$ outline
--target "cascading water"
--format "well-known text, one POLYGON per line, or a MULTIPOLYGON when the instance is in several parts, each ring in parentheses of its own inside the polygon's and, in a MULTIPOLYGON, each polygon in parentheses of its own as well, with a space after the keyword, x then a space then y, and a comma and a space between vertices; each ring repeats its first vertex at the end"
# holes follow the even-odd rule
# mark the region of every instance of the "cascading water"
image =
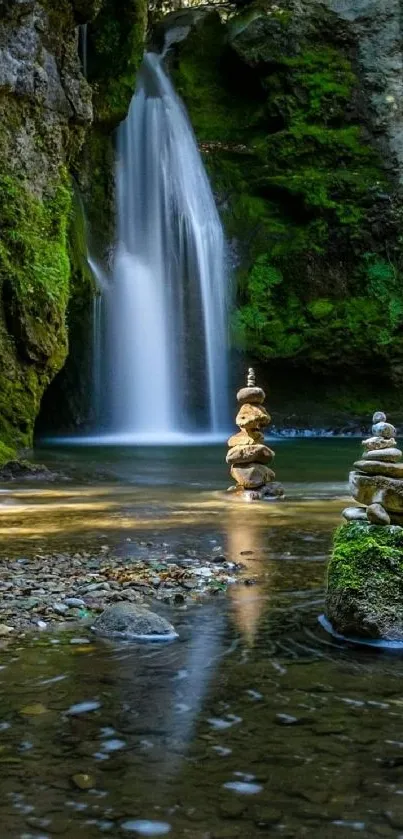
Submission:
POLYGON ((155 438, 162 442, 183 433, 205 432, 217 434, 225 430, 227 422, 227 285, 224 235, 211 189, 184 106, 176 94, 163 66, 163 57, 149 52, 144 59, 128 116, 118 131, 117 198, 118 208, 118 241, 113 279, 104 297, 107 327, 104 395, 107 402, 108 433, 122 439, 155 438))

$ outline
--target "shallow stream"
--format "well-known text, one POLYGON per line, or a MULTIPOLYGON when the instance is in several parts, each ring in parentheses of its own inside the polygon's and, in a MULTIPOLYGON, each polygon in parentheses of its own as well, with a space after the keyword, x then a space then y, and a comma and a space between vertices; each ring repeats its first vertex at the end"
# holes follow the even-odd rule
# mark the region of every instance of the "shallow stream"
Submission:
POLYGON ((7 485, 0 492, 1 555, 20 559, 34 551, 108 546, 123 557, 136 552, 140 541, 164 542, 176 551, 223 555, 244 565, 244 575, 257 575, 256 585, 235 585, 195 606, 169 615, 180 632, 179 641, 164 646, 118 645, 92 638, 88 629, 28 635, 19 643, 0 640, 0 814, 2 839, 46 839, 60 834, 67 839, 166 835, 175 839, 254 839, 268 834, 289 837, 403 836, 403 658, 399 655, 341 647, 317 625, 323 606, 324 570, 332 533, 347 495, 346 476, 360 445, 354 440, 275 441, 277 477, 287 485, 287 501, 274 504, 238 504, 220 492, 228 483, 222 447, 132 450, 45 449, 36 456, 52 467, 71 473, 74 479, 49 485, 7 485))

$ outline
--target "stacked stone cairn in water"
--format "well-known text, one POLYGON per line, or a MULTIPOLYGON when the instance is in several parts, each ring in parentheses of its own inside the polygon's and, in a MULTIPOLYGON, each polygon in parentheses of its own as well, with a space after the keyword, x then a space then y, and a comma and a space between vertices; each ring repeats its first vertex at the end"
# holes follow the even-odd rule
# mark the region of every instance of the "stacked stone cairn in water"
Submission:
POLYGON ((261 430, 269 425, 271 418, 263 405, 265 394, 262 388, 256 386, 255 371, 249 367, 247 379, 247 386, 240 389, 237 394, 237 400, 240 406, 236 419, 236 425, 241 429, 238 433, 230 437, 228 441, 229 450, 226 459, 227 464, 231 466, 231 475, 237 485, 229 488, 230 492, 238 493, 246 500, 259 500, 280 497, 284 496, 284 490, 280 483, 275 482, 275 472, 269 467, 274 457, 274 452, 264 444, 264 436, 261 430))
POLYGON ((354 462, 354 468, 349 477, 349 485, 353 499, 366 506, 345 508, 343 515, 347 521, 360 520, 366 520, 373 524, 382 525, 396 524, 403 525, 403 463, 399 462, 402 456, 402 451, 397 448, 395 438, 396 430, 393 425, 387 422, 386 415, 381 412, 376 412, 373 417, 372 436, 363 441, 364 452, 360 460, 354 462))

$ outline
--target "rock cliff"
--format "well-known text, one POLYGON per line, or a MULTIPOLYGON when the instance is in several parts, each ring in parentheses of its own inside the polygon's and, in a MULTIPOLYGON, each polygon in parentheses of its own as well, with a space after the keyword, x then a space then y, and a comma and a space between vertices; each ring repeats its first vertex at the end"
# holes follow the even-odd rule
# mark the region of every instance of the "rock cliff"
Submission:
MULTIPOLYGON (((68 335, 75 312, 80 308, 83 324, 92 294, 92 279, 85 265, 85 243, 79 229, 83 222, 79 202, 74 198, 73 179, 86 181, 91 206, 96 205, 99 191, 110 190, 113 157, 110 134, 128 106, 142 49, 146 19, 146 5, 139 0, 46 0, 0 0, 0 441, 16 447, 31 444, 34 426, 44 391, 64 364, 68 350, 68 335), (91 78, 84 79, 79 54, 79 25, 89 22, 88 37, 92 39, 91 78), (94 136, 99 159, 90 158, 94 136)), ((112 211, 113 201, 103 202, 103 212, 109 229, 113 228, 112 211)))

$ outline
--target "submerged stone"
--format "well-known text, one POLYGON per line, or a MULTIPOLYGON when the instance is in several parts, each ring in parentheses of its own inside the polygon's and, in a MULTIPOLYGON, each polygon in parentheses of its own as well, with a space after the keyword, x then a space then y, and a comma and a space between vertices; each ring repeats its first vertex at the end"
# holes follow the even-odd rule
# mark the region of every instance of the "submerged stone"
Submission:
POLYGON ((341 526, 334 535, 333 551, 328 569, 326 603, 326 614, 335 631, 347 636, 390 639, 403 639, 403 528, 391 525, 380 527, 376 525, 357 522, 341 526))
POLYGON ((92 627, 93 631, 99 635, 114 638, 124 639, 169 640, 176 638, 177 634, 173 626, 163 617, 142 606, 129 603, 118 603, 107 608, 95 621, 92 627))

